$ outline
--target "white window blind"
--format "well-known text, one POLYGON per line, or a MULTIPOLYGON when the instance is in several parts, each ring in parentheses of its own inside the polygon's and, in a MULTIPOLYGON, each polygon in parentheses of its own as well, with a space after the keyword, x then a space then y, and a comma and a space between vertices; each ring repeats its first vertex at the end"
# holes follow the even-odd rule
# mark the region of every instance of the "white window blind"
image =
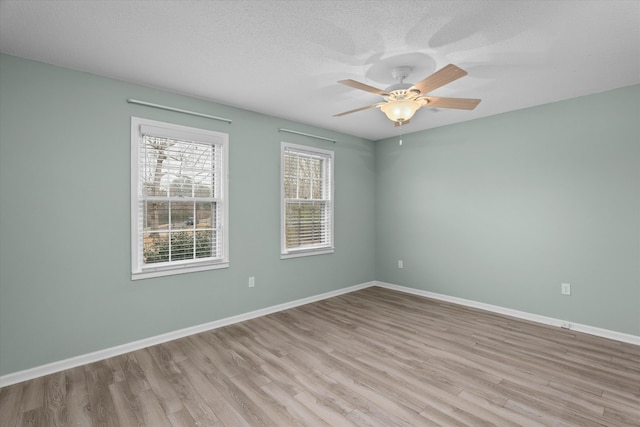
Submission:
POLYGON ((333 152, 319 149, 286 143, 282 143, 282 191, 282 247, 281 252, 284 257, 333 252, 333 152))
POLYGON ((227 209, 226 197, 227 189, 227 135, 220 133, 136 118, 132 118, 132 200, 132 275, 134 279, 224 267, 228 266, 227 209))

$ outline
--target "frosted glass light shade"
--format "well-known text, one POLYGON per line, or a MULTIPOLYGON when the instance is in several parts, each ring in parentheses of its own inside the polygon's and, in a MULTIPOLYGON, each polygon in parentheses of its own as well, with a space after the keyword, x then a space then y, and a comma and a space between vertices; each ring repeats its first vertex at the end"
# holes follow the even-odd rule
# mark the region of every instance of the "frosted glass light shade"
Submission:
POLYGON ((400 121, 405 121, 410 119, 420 107, 420 103, 410 100, 399 100, 395 101, 391 101, 381 106, 381 109, 389 119, 395 122, 400 121))

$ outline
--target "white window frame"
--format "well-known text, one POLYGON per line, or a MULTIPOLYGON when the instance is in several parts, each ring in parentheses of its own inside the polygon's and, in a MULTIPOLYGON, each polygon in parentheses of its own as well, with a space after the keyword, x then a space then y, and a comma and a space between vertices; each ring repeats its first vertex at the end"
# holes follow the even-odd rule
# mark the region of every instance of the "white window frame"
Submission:
POLYGON ((329 150, 284 142, 281 142, 281 169, 280 173, 281 187, 281 259, 284 259, 314 255, 329 254, 335 252, 334 239, 334 190, 335 186, 334 175, 335 164, 334 163, 334 152, 329 150), (324 158, 326 162, 326 174, 323 186, 323 195, 328 205, 328 230, 327 234, 329 241, 320 245, 310 245, 294 248, 287 248, 286 235, 286 208, 288 200, 285 197, 285 181, 284 177, 285 167, 285 152, 293 152, 298 154, 324 158))
POLYGON ((131 240, 132 280, 225 268, 229 267, 229 219, 228 188, 229 179, 228 168, 228 134, 131 116, 131 240), (145 134, 157 137, 167 138, 204 144, 217 145, 220 149, 220 171, 215 174, 220 180, 216 201, 221 207, 218 223, 210 226, 217 227, 218 237, 222 239, 221 249, 222 255, 214 259, 208 258, 191 260, 171 261, 155 264, 144 264, 143 257, 144 235, 143 228, 143 212, 140 206, 143 201, 141 171, 140 146, 145 134))

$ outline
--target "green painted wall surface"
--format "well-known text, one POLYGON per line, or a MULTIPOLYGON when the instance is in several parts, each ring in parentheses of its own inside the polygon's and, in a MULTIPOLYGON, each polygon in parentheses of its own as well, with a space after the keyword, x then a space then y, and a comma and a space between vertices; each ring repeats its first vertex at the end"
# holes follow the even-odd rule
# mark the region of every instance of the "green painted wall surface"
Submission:
POLYGON ((0 57, 0 376, 18 371, 242 313, 374 280, 374 144, 369 141, 175 94, 8 56, 0 57), (230 269, 130 281, 130 116, 136 116, 230 133, 230 269), (330 255, 280 260, 280 208, 279 195, 280 141, 284 141, 335 150, 336 209, 335 216, 336 252, 330 255), (127 97, 230 118, 233 124, 128 104, 127 97), (337 144, 277 132, 282 127, 339 139, 337 144), (256 276, 256 288, 247 287, 248 276, 256 276))
POLYGON ((640 85, 403 136, 402 147, 395 137, 378 143, 184 96, 0 54, 0 376, 195 325, 377 279, 388 282, 640 336, 640 85), (136 116, 230 133, 230 269, 134 281, 130 277, 130 116, 136 116), (279 259, 279 154, 281 140, 336 150, 336 254, 286 260, 279 259), (128 97, 231 118, 231 124, 128 104, 128 97), (277 132, 280 126, 339 139, 337 144, 277 132), (560 296, 560 282, 572 283, 573 296, 560 296), (247 277, 256 276, 256 288, 247 288, 247 277), (397 259, 404 260, 404 270, 397 269, 397 259))
POLYGON ((403 146, 394 138, 378 141, 376 149, 376 279, 383 281, 640 336, 640 84, 611 91, 403 136, 403 146), (572 296, 562 296, 559 289, 562 281, 572 284, 572 296), (404 260, 404 269, 397 269, 398 259, 404 260))

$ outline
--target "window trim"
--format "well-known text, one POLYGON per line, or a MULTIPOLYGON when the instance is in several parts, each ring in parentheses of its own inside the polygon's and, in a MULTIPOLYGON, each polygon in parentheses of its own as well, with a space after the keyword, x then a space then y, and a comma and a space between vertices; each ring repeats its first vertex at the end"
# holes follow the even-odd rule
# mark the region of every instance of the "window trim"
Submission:
POLYGON ((225 133, 136 117, 131 116, 131 203, 130 207, 131 221, 131 280, 135 280, 226 268, 229 268, 229 203, 228 199, 229 189, 229 135, 225 133), (143 245, 138 227, 141 220, 138 207, 139 201, 140 169, 139 146, 143 137, 142 127, 147 130, 151 129, 157 136, 192 141, 200 143, 221 146, 221 170, 219 175, 222 181, 219 188, 220 192, 221 213, 220 230, 222 238, 222 258, 217 260, 189 261, 176 261, 170 265, 144 267, 141 252, 143 245))
POLYGON ((280 196, 281 208, 281 250, 280 259, 286 259, 317 255, 329 254, 334 253, 335 249, 334 225, 335 221, 335 168, 334 151, 308 146, 290 143, 281 141, 280 168, 280 188, 281 192, 280 196), (321 156, 329 159, 330 176, 326 179, 330 187, 329 192, 330 220, 328 236, 330 240, 328 244, 318 245, 317 247, 307 246, 300 248, 286 248, 286 215, 284 166, 285 153, 289 149, 304 154, 315 156, 321 156))

